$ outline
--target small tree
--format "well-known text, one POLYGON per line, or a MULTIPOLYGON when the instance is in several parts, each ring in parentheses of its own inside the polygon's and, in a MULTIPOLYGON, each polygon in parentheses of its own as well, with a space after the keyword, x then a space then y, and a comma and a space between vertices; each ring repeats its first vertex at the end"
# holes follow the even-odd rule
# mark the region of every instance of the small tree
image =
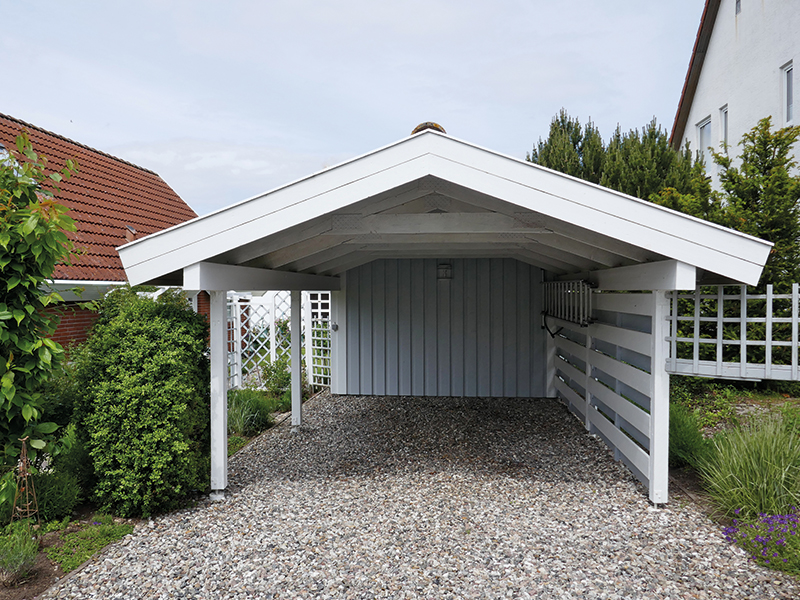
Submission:
POLYGON ((792 148, 800 136, 800 126, 788 127, 772 131, 771 117, 761 120, 752 130, 745 134, 739 144, 741 148, 741 166, 735 167, 729 155, 717 152, 712 153, 714 162, 722 167, 720 178, 722 190, 720 197, 728 212, 730 226, 745 233, 773 242, 773 247, 759 285, 760 290, 769 282, 783 288, 800 279, 800 176, 791 173, 798 167, 791 155, 792 148))
MULTIPOLYGON (((3 445, 0 455, 0 465, 8 469, 15 463, 20 451, 20 438, 30 437, 31 457, 36 459, 36 451, 46 449, 57 426, 43 421, 43 401, 42 388, 59 368, 63 355, 63 348, 49 338, 57 327, 57 318, 44 312, 47 307, 61 298, 58 294, 47 290, 47 283, 52 280, 56 265, 69 261, 72 246, 65 232, 76 230, 72 219, 66 215, 67 209, 54 198, 58 182, 70 176, 78 167, 70 160, 60 173, 46 171, 46 159, 35 153, 25 132, 16 139, 17 152, 0 155, 0 439, 3 445)), ((12 495, 9 472, 0 481, 0 506, 12 495)))

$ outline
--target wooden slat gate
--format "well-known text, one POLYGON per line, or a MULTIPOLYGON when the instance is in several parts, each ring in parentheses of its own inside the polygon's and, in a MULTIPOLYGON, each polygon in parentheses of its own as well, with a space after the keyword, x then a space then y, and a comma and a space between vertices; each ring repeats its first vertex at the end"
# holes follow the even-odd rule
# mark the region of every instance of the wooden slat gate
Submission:
POLYGON ((627 293, 591 293, 592 318, 585 322, 579 311, 573 311, 574 321, 549 315, 554 306, 547 294, 562 295, 561 303, 570 302, 563 296, 576 298, 580 306, 585 303, 578 286, 564 287, 561 282, 545 283, 545 325, 551 333, 548 343, 548 369, 551 386, 548 395, 560 398, 583 423, 588 430, 602 439, 612 450, 616 460, 621 460, 648 489, 650 498, 655 503, 667 502, 667 486, 668 376, 664 369, 668 347, 665 341, 668 300, 664 292, 647 294, 627 293), (651 334, 662 330, 662 337, 651 334))

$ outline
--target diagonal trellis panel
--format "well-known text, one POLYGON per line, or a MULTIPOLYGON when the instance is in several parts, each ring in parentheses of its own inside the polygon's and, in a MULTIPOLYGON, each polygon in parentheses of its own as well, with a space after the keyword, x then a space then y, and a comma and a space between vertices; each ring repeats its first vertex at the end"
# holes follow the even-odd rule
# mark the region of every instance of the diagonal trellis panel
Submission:
MULTIPOLYGON (((229 388, 240 387, 246 383, 260 386, 260 367, 265 361, 273 362, 290 357, 291 336, 290 331, 291 303, 291 293, 287 291, 270 292, 262 298, 243 297, 236 295, 229 296, 228 311, 228 336, 229 388)), ((309 383, 314 386, 329 386, 331 370, 330 331, 330 292, 302 292, 302 350, 309 383)))

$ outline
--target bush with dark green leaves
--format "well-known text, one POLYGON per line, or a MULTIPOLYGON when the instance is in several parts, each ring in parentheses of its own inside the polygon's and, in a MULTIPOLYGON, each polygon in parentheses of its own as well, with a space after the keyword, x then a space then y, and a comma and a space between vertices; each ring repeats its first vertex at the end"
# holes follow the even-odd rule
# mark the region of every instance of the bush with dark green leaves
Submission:
POLYGON ((112 292, 99 307, 100 315, 88 340, 75 353, 75 377, 80 396, 76 401, 74 419, 92 462, 95 474, 93 497, 103 508, 121 516, 146 515, 179 507, 190 492, 207 488, 209 468, 209 373, 207 354, 207 323, 205 317, 193 312, 182 293, 168 290, 155 299, 140 296, 132 289, 127 287, 112 292))

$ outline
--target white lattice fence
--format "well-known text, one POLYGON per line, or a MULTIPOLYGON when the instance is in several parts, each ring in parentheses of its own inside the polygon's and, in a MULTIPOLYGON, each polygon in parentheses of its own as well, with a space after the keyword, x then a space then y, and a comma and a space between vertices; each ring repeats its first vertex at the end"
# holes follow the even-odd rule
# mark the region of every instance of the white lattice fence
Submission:
MULTIPOLYGON (((229 388, 239 387, 248 382, 258 385, 260 381, 260 365, 265 361, 275 362, 284 358, 289 359, 291 338, 290 329, 291 305, 291 293, 287 291, 269 292, 263 299, 230 295, 228 304, 229 388)), ((304 362, 309 382, 315 386, 330 386, 330 348, 329 344, 330 304, 330 292, 303 292, 303 313, 301 334, 306 342, 303 346, 304 362)))
MULTIPOLYGON (((584 423, 589 431, 599 436, 613 451, 616 459, 622 461, 649 489, 652 502, 666 502, 667 462, 666 428, 668 424, 668 385, 663 385, 666 377, 664 370, 667 343, 655 344, 651 335, 654 312, 658 299, 657 294, 626 294, 605 293, 593 295, 594 312, 591 325, 582 327, 574 322, 547 316, 548 328, 556 333, 550 341, 555 392, 584 423), (654 418, 655 406, 667 413, 654 418), (657 393, 664 397, 653 402, 657 393)), ((667 303, 664 297, 660 307, 665 315, 667 303)))
POLYGON ((798 363, 798 328, 800 308, 800 294, 796 282, 788 294, 775 294, 772 285, 768 285, 765 294, 748 294, 746 286, 708 287, 689 293, 672 292, 670 317, 671 333, 669 337, 671 348, 668 371, 677 374, 748 380, 759 379, 800 380, 800 369, 798 363))

